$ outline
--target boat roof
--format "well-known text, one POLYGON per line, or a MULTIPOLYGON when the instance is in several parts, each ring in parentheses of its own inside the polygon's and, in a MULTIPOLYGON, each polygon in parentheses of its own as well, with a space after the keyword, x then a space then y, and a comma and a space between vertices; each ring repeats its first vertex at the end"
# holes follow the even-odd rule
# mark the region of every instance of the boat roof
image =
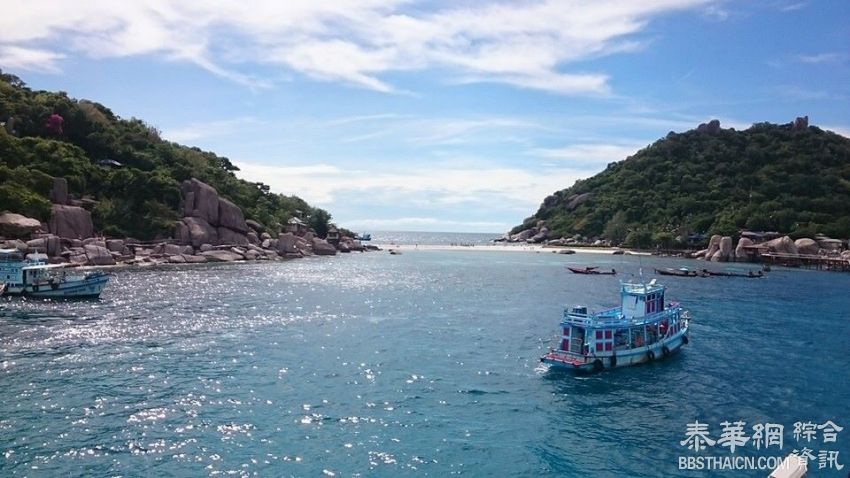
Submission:
POLYGON ((621 290, 625 293, 635 295, 642 295, 666 290, 664 285, 657 283, 656 279, 652 279, 649 283, 621 282, 621 290))
POLYGON ((564 310, 563 317, 561 323, 562 326, 573 325, 584 327, 589 329, 612 328, 628 327, 654 323, 658 322, 671 315, 681 306, 677 303, 673 303, 671 307, 659 312, 640 317, 628 318, 621 315, 621 307, 615 307, 610 309, 595 313, 589 311, 585 314, 578 313, 568 308, 564 310))
POLYGON ((34 265, 31 265, 20 268, 23 270, 50 269, 63 268, 68 267, 68 264, 38 264, 34 265))

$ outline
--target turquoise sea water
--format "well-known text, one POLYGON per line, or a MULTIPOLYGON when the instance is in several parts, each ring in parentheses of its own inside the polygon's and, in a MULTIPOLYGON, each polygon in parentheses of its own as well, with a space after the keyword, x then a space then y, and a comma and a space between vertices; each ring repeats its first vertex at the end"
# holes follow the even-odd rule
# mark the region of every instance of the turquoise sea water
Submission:
MULTIPOLYGON (((690 344, 680 355, 648 365, 583 377, 542 371, 537 360, 553 343, 563 305, 578 302, 600 307, 617 301, 617 280, 654 266, 703 264, 664 259, 582 254, 563 256, 549 253, 413 250, 396 257, 383 252, 272 263, 233 264, 117 270, 101 301, 56 303, 0 300, 0 476, 320 476, 470 475, 481 476, 766 476, 768 472, 697 472, 677 470, 677 457, 695 454, 680 444, 690 421, 709 423, 715 439, 724 420, 785 424, 784 450, 769 453, 747 446, 735 452, 747 456, 785 455, 797 446, 790 432, 795 421, 834 422, 846 428, 829 447, 812 441, 808 448, 840 451, 839 462, 850 467, 850 320, 850 275, 778 269, 763 279, 667 278, 668 298, 681 300, 694 316, 690 344), (563 267, 567 263, 616 267, 621 276, 588 277, 569 274, 563 267)), ((809 476, 847 476, 845 470, 816 470, 809 476)), ((711 448, 710 455, 731 456, 727 449, 711 448)))

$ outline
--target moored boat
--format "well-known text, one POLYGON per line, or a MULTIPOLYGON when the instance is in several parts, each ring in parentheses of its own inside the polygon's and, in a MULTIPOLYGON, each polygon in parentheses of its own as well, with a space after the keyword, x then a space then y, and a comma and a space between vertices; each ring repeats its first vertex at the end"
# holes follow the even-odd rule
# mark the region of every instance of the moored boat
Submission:
POLYGON ((683 267, 678 269, 670 268, 655 269, 655 273, 659 275, 667 276, 686 277, 707 277, 709 274, 692 270, 683 267))
POLYGON ((717 277, 734 277, 755 278, 759 278, 765 276, 761 270, 755 272, 751 270, 745 273, 743 272, 721 271, 711 271, 707 269, 703 269, 702 273, 708 276, 717 277))
POLYGON ((43 298, 98 298, 108 281, 108 275, 102 271, 82 272, 70 271, 65 264, 49 264, 40 257, 24 257, 18 250, 0 250, 0 277, 5 283, 3 295, 16 295, 43 298))
POLYGON ((609 271, 601 271, 596 267, 575 268, 567 266, 567 269, 576 274, 595 275, 616 275, 616 270, 612 269, 609 271))
POLYGON ((589 312, 587 307, 580 306, 565 310, 560 324, 562 333, 558 347, 552 349, 541 358, 542 362, 554 367, 583 372, 592 372, 644 363, 669 356, 688 343, 689 315, 677 302, 665 303, 665 287, 654 280, 647 284, 622 282, 620 291, 621 305, 598 313, 589 312))

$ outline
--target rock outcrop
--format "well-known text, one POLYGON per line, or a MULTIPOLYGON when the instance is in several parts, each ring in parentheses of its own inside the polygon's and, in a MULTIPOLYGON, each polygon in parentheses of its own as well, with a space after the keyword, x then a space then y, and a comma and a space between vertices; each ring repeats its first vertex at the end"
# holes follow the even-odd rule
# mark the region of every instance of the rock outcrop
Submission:
POLYGON ((511 236, 510 238, 510 242, 526 242, 530 238, 534 236, 537 232, 537 228, 530 228, 532 229, 527 229, 511 236))
POLYGON ((534 243, 540 243, 544 241, 548 238, 549 233, 549 229, 543 226, 535 235, 527 239, 527 242, 534 243))
POLYGON ((720 235, 713 235, 709 241, 708 247, 696 253, 694 257, 710 260, 716 253, 719 250, 720 242, 722 238, 720 235))
POLYGON ((262 234, 266 231, 265 230, 264 226, 258 222, 250 219, 249 219, 245 221, 248 227, 258 234, 262 234))
POLYGON ((582 194, 578 194, 571 196, 568 200, 567 206, 566 206, 568 210, 574 210, 579 206, 583 204, 593 197, 593 193, 584 193, 582 194))
POLYGON ((221 250, 213 250, 209 251, 201 252, 200 255, 207 258, 208 261, 215 262, 229 262, 243 260, 246 258, 242 255, 231 251, 221 250))
POLYGON ((0 216, 0 235, 7 237, 18 238, 24 238, 29 237, 34 233, 39 230, 42 226, 41 222, 36 219, 31 218, 18 214, 10 212, 3 212, 0 216))
POLYGON ((87 259, 87 262, 93 265, 115 265, 115 260, 108 250, 104 247, 92 244, 89 244, 84 246, 85 255, 87 259))
POLYGON ((57 204, 53 204, 51 212, 51 216, 49 222, 49 228, 50 232, 62 238, 77 239, 85 239, 93 236, 93 226, 90 212, 80 207, 57 204))
POLYGON ((195 178, 182 182, 181 191, 183 194, 183 206, 184 216, 189 216, 202 219, 209 224, 218 225, 219 215, 219 197, 217 191, 212 187, 195 178))
POLYGON ((732 238, 728 236, 722 236, 718 244, 717 251, 710 256, 705 256, 714 262, 724 262, 729 261, 732 256, 733 249, 732 248, 732 238))
POLYGON ((182 227, 178 225, 177 233, 183 235, 184 231, 180 229, 185 228, 185 232, 189 236, 177 238, 184 244, 190 244, 197 248, 205 244, 218 244, 218 235, 217 230, 204 219, 197 217, 184 217, 181 223, 182 227))
POLYGON ((844 244, 842 240, 830 238, 826 236, 821 234, 817 234, 814 239, 818 243, 819 248, 828 251, 840 251, 844 244))
POLYGON ((720 124, 720 120, 714 119, 706 123, 699 124, 696 130, 699 133, 714 134, 718 133, 721 129, 720 124))
POLYGON ((217 229, 218 240, 219 244, 232 245, 248 245, 249 243, 247 236, 243 233, 231 229, 220 225, 217 229))
POLYGON ((109 239, 105 241, 107 249, 111 252, 122 252, 124 248, 124 240, 120 239, 109 239))
POLYGON ((223 198, 219 198, 219 217, 217 226, 224 227, 244 234, 248 232, 248 226, 245 220, 242 210, 237 206, 231 202, 223 198))
POLYGON ((56 177, 53 181, 53 185, 50 194, 50 199, 52 203, 56 204, 65 205, 69 203, 68 184, 65 178, 56 177))
POLYGON ((784 237, 774 239, 766 242, 764 244, 771 252, 796 255, 798 252, 795 243, 791 238, 787 236, 782 236, 784 237))
MULTIPOLYGON (((175 225, 174 236, 180 244, 190 244, 198 248, 201 244, 247 245, 252 242, 247 234, 252 233, 241 209, 229 200, 220 197, 215 189, 197 179, 193 178, 182 182, 181 191, 183 195, 183 219, 175 225)), ((251 221, 257 226, 262 227, 257 222, 251 221)), ((255 243, 260 242, 256 238, 255 243)))
POLYGON ((293 234, 289 232, 285 233, 279 234, 277 244, 277 249, 278 253, 282 255, 297 252, 296 245, 297 237, 293 234))
POLYGON ((747 250, 746 247, 754 245, 751 239, 745 237, 741 237, 739 240, 735 250, 734 257, 736 261, 743 262, 750 261, 754 259, 747 250))
POLYGON ((326 241, 322 239, 318 238, 312 238, 312 250, 314 254, 319 255, 336 255, 337 249, 332 245, 326 241))
POLYGON ((820 247, 818 243, 814 240, 809 238, 801 238, 793 242, 799 254, 815 255, 819 253, 820 247))
POLYGON ((335 245, 315 236, 312 230, 305 227, 296 234, 286 232, 274 240, 259 222, 245 219, 242 210, 232 202, 218 196, 215 189, 196 179, 185 181, 182 185, 184 217, 176 223, 174 233, 176 240, 163 240, 157 243, 143 242, 130 238, 111 238, 95 237, 90 212, 77 205, 80 201, 69 199, 67 191, 67 182, 60 177, 54 183, 51 197, 54 203, 48 227, 52 234, 41 232, 42 225, 39 221, 9 212, 0 213, 0 235, 10 239, 5 241, 0 237, 0 248, 14 248, 24 253, 46 253, 51 263, 104 266, 117 264, 186 264, 251 260, 275 260, 313 255, 334 255, 339 251, 348 252, 366 250, 359 242, 348 236, 339 237, 335 245))

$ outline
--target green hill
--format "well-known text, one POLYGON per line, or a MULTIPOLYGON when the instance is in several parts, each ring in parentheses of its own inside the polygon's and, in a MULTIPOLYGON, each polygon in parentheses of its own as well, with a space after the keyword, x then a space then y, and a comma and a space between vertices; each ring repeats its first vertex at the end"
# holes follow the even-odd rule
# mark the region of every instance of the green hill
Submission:
POLYGON ((844 238, 850 236, 850 139, 809 125, 807 119, 800 118, 793 123, 784 125, 758 123, 746 130, 722 129, 716 121, 684 133, 672 133, 621 161, 609 164, 603 172, 547 197, 536 213, 514 229, 514 233, 530 228, 539 220, 546 220, 550 238, 580 234, 587 237, 600 237, 634 246, 673 245, 674 238, 692 233, 735 235, 742 229, 780 231, 796 237, 811 236, 818 233, 844 238))
POLYGON ((274 234, 297 210, 324 224, 313 224, 317 231, 323 230, 330 217, 326 211, 311 207, 300 198, 271 193, 268 186, 239 179, 234 173, 239 170, 227 158, 164 140, 155 128, 138 119, 122 119, 103 105, 91 101, 73 99, 63 92, 32 91, 18 77, 0 72, 0 210, 8 210, 46 221, 50 214, 49 194, 54 176, 67 178, 70 192, 79 198, 90 198, 95 229, 104 235, 148 239, 171 236, 178 215, 180 182, 195 177, 210 185, 244 211, 246 218, 258 221, 274 234), (61 128, 50 122, 53 115, 61 116, 61 128), (121 167, 108 167, 111 162, 120 163, 121 167))

